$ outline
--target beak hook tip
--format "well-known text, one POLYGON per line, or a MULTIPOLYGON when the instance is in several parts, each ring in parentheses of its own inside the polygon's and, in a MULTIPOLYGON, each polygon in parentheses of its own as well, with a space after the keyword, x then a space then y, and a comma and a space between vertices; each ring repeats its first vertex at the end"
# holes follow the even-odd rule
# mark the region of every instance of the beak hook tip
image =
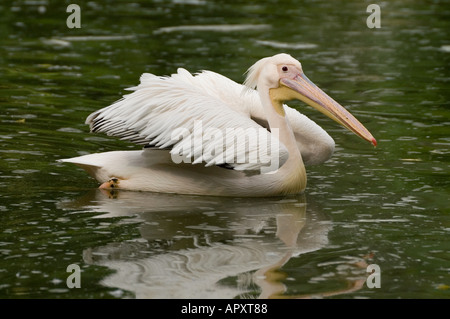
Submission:
POLYGON ((375 148, 377 146, 377 142, 375 138, 372 138, 371 142, 375 148))

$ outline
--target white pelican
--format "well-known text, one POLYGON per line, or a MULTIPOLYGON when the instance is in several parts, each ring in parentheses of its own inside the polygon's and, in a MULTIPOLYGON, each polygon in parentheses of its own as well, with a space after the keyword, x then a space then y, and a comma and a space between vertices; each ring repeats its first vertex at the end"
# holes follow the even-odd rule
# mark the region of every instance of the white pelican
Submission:
POLYGON ((289 55, 283 53, 259 60, 248 69, 246 81, 241 85, 217 73, 205 71, 193 76, 184 68, 167 78, 144 73, 139 86, 129 89, 135 91, 111 105, 93 113, 85 120, 93 132, 100 132, 143 145, 145 149, 133 151, 113 151, 60 160, 76 164, 84 169, 101 183, 100 188, 112 188, 169 193, 245 197, 274 196, 303 192, 306 186, 306 173, 304 165, 325 162, 334 152, 334 141, 322 128, 296 110, 284 105, 284 101, 298 99, 317 109, 375 146, 377 141, 360 122, 307 78, 303 72, 300 62, 289 55))

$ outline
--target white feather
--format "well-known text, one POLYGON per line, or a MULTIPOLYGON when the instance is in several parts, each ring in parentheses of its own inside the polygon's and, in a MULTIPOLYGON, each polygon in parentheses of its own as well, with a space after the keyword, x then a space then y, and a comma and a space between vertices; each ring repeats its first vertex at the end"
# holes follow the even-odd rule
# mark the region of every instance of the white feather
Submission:
POLYGON ((159 77, 148 74, 144 74, 141 78, 141 84, 134 88, 134 92, 108 107, 102 109, 91 114, 86 121, 94 132, 101 132, 124 139, 159 148, 172 148, 172 154, 181 156, 195 163, 204 162, 206 166, 227 164, 228 166, 238 170, 258 170, 263 166, 268 165, 260 160, 262 154, 270 150, 271 162, 276 161, 281 166, 287 159, 289 155, 286 147, 268 131, 250 118, 243 107, 241 113, 230 101, 225 100, 226 96, 232 97, 237 101, 240 95, 240 86, 236 83, 223 77, 221 78, 211 72, 205 72, 195 78, 184 69, 179 69, 177 74, 167 77, 159 77), (242 129, 266 135, 261 139, 268 142, 270 146, 269 150, 261 143, 250 143, 242 140, 240 133, 242 129), (221 136, 217 134, 204 140, 202 132, 213 129, 222 132, 221 136), (174 139, 173 133, 181 128, 191 132, 180 139, 174 139), (217 86, 232 94, 224 96, 219 90, 210 90, 217 86), (257 161, 240 163, 242 158, 249 158, 258 159, 257 161), (210 154, 213 149, 215 157, 206 157, 201 155, 210 154), (223 143, 224 147, 217 147, 223 143))
MULTIPOLYGON (((270 162, 278 161, 280 167, 289 157, 287 149, 268 130, 265 134, 270 146, 269 150, 260 143, 254 144, 249 143, 237 145, 227 143, 221 148, 222 140, 216 137, 205 141, 194 135, 195 123, 200 123, 204 132, 209 129, 219 129, 225 137, 227 130, 252 129, 261 132, 263 123, 267 129, 267 123, 260 99, 256 90, 248 88, 214 72, 204 71, 194 76, 181 67, 176 73, 169 77, 162 77, 146 73, 142 74, 140 85, 129 89, 134 91, 113 104, 91 114, 86 120, 93 132, 100 132, 139 144, 161 148, 172 148, 172 154, 179 154, 195 164, 202 162, 207 166, 224 164, 237 170, 257 170, 264 166, 260 159, 260 154, 271 154, 270 162), (191 133, 178 140, 174 140, 172 134, 178 128, 184 128, 191 133), (257 159, 256 162, 237 163, 239 158, 257 159), (213 149, 216 156, 205 161, 203 154, 210 154, 213 149), (229 152, 234 145, 236 152, 229 152), (226 156, 227 153, 235 156, 226 156)), ((328 134, 311 120, 294 109, 285 106, 287 117, 294 131, 305 164, 316 164, 325 161, 333 154, 334 142, 328 134)), ((238 135, 230 136, 232 140, 238 139, 238 135)))

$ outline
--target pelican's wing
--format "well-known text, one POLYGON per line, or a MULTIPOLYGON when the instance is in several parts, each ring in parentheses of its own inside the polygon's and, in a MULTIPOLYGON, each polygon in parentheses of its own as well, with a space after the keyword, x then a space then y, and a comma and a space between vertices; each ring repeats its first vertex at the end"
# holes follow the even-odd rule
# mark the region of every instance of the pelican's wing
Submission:
POLYGON ((140 86, 129 89, 134 91, 113 104, 89 115, 85 122, 90 125, 91 132, 100 132, 149 147, 170 149, 174 162, 204 163, 208 166, 221 165, 238 170, 260 170, 265 173, 278 168, 288 159, 288 152, 285 146, 279 141, 275 132, 269 132, 244 113, 229 105, 239 100, 241 92, 235 92, 235 87, 229 88, 231 80, 212 82, 206 87, 197 85, 196 78, 184 69, 179 69, 177 74, 167 77, 161 77, 150 74, 142 74, 140 86), (223 88, 227 95, 220 97, 216 93, 223 88))

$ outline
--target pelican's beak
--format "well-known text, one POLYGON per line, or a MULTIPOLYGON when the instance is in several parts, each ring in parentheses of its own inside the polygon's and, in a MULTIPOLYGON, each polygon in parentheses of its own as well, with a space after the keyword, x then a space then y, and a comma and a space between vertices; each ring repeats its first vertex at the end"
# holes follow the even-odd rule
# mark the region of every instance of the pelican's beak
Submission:
POLYGON ((377 142, 370 132, 349 112, 343 107, 330 97, 306 77, 306 75, 302 72, 297 72, 294 76, 284 77, 280 79, 280 83, 296 92, 295 98, 299 99, 318 110, 356 134, 362 138, 370 142, 376 147, 377 142))

